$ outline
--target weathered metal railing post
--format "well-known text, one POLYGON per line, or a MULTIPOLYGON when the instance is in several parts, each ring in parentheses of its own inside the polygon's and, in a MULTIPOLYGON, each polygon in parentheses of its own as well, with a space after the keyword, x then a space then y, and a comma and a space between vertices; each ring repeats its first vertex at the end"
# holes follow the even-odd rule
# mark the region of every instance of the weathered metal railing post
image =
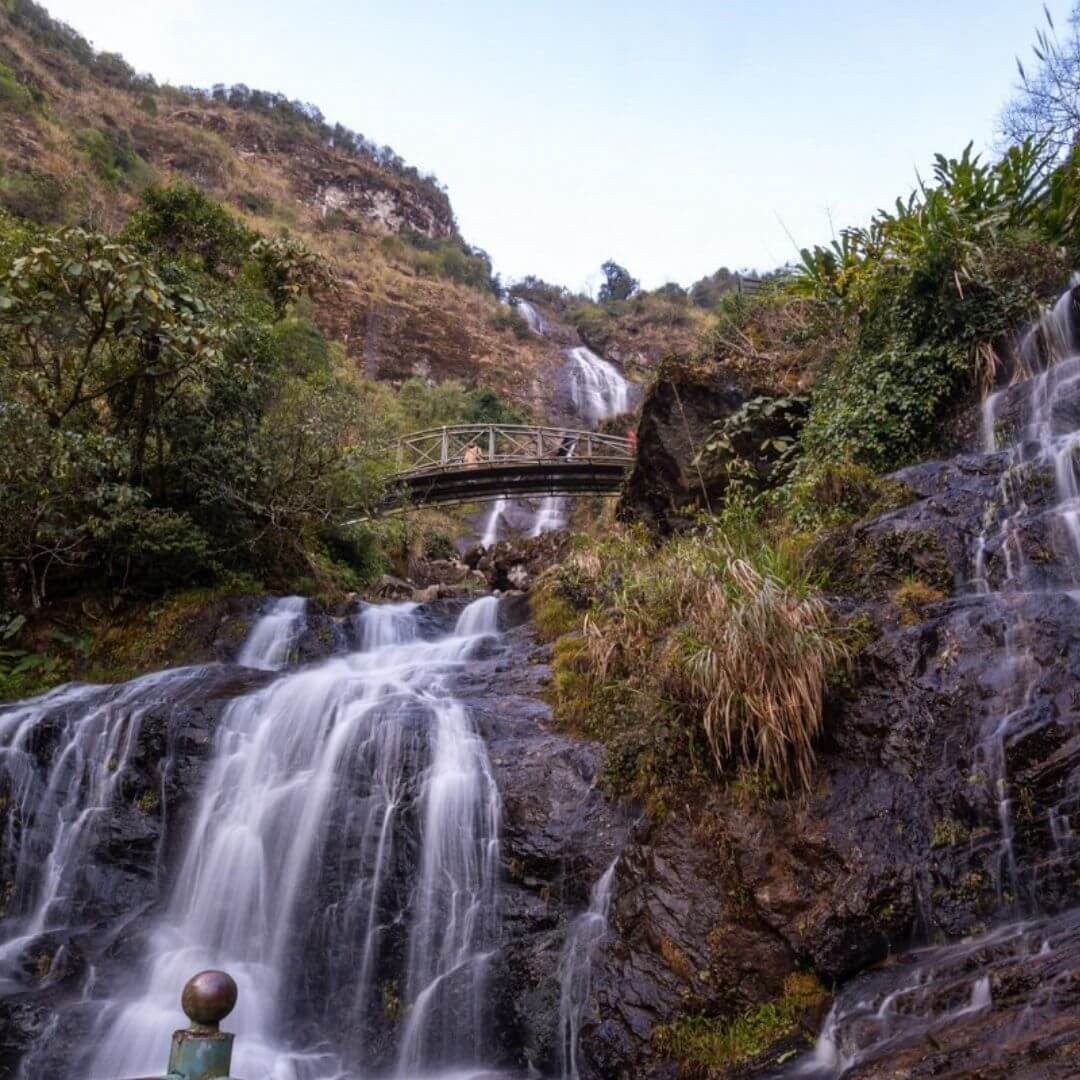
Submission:
POLYGON ((442 429, 442 436, 441 449, 440 464, 445 465, 448 463, 449 453, 449 433, 445 425, 442 429))
POLYGON ((225 972, 209 970, 195 975, 184 987, 181 1000, 182 1008, 192 1022, 188 1028, 173 1033, 168 1069, 168 1080, 229 1080, 234 1036, 219 1030, 219 1024, 232 1010, 236 1003, 238 991, 235 981, 225 972))
POLYGON ((495 426, 488 427, 488 444, 489 454, 488 452, 489 461, 493 463, 495 459, 496 441, 496 435, 495 426))

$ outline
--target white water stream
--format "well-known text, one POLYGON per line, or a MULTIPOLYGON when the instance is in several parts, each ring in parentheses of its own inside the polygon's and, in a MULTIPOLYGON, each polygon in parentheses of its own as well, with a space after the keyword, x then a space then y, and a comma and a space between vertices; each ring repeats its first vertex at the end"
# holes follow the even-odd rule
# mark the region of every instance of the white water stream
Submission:
POLYGON ((608 927, 608 915, 617 860, 616 858, 592 888, 588 909, 573 921, 568 931, 559 966, 560 999, 558 1032, 560 1068, 562 1080, 579 1080, 579 1046, 582 1022, 588 1002, 591 985, 592 964, 596 950, 606 934, 608 927))
MULTIPOLYGON (((178 991, 194 972, 211 966, 229 971, 239 985, 239 1003, 227 1026, 238 1034, 233 1073, 256 1080, 339 1080, 388 1073, 367 1067, 374 1025, 393 1033, 396 1061, 388 1066, 396 1080, 482 1074, 491 1029, 485 981, 498 930, 496 897, 500 803, 484 743, 448 682, 498 631, 499 601, 488 596, 465 607, 451 632, 426 640, 414 604, 365 607, 356 619, 361 651, 290 670, 228 704, 216 725, 207 773, 184 831, 181 859, 165 906, 140 933, 144 942, 125 985, 102 996, 92 986, 85 1006, 99 1017, 85 1043, 93 1052, 60 1080, 160 1074, 177 1016, 178 991), (305 1001, 314 1005, 302 1024, 296 1018, 305 1001)), ((41 933, 78 926, 101 825, 116 813, 123 778, 147 711, 167 701, 170 706, 206 678, 209 667, 157 673, 118 687, 70 686, 0 713, 0 764, 21 813, 6 816, 21 826, 5 839, 16 856, 13 890, 0 941, 0 978, 15 992, 21 976, 18 961, 41 933), (33 759, 42 731, 60 724, 58 748, 44 775, 33 759)), ((269 670, 283 664, 304 623, 304 602, 292 598, 274 603, 255 625, 239 654, 246 666, 269 670)))
MULTIPOLYGON (((588 428, 595 429, 602 421, 629 411, 631 404, 631 385, 612 364, 584 346, 568 349, 563 371, 574 415, 588 428)), ((566 521, 568 498, 552 495, 543 499, 527 530, 531 538, 563 527, 566 521)), ((500 539, 500 527, 505 524, 509 502, 504 497, 493 504, 486 520, 481 540, 482 546, 489 547, 500 539)), ((536 335, 545 336, 547 329, 544 319, 532 304, 520 299, 516 308, 536 335)))

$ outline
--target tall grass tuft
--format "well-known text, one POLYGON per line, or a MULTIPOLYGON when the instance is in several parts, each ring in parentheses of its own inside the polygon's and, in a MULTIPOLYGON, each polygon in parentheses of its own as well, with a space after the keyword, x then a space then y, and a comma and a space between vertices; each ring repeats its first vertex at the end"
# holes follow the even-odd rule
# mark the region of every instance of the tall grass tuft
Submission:
POLYGON ((847 659, 845 643, 834 632, 827 607, 818 596, 802 594, 772 574, 734 555, 726 556, 721 579, 707 583, 690 606, 685 624, 669 638, 661 659, 661 676, 667 692, 699 715, 715 760, 722 769, 736 760, 771 777, 785 789, 811 787, 815 757, 814 744, 822 725, 825 687, 830 671, 847 659))
POLYGON ((624 750, 628 743, 643 760, 677 762, 681 753, 688 771, 698 774, 711 757, 713 774, 746 765, 787 792, 810 788, 828 678, 849 660, 849 646, 789 541, 769 539, 752 509, 736 502, 693 535, 677 538, 657 549, 642 533, 626 530, 569 557, 544 587, 549 605, 553 596, 578 613, 578 633, 572 650, 556 651, 556 707, 576 723, 624 750))

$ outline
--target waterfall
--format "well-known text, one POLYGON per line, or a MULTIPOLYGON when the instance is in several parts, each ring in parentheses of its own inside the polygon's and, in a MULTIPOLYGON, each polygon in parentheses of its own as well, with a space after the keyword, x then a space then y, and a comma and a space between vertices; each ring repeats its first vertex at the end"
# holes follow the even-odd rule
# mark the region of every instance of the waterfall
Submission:
POLYGON ((539 510, 534 519, 530 534, 533 538, 562 527, 565 515, 564 507, 565 499, 558 496, 550 496, 544 499, 539 510))
POLYGON ((497 543, 500 523, 509 503, 508 498, 500 497, 493 505, 485 526, 480 543, 485 548, 489 548, 497 543))
POLYGON ((455 635, 464 638, 492 635, 498 632, 499 600, 491 595, 472 602, 462 611, 455 628, 455 635))
POLYGON ((1077 851, 1074 825, 1080 809, 1080 776, 1072 771, 1063 784, 1063 796, 1038 826, 1052 842, 1051 852, 1017 850, 1017 830, 1024 808, 1012 805, 1016 778, 1010 775, 1010 748, 1036 737, 1053 722, 1039 678, 1045 664, 1068 661, 1046 657, 1040 622, 1060 617, 1073 635, 1080 630, 1080 415, 1080 359, 1074 330, 1078 300, 1072 288, 1021 338, 1017 362, 1027 380, 988 395, 983 404, 981 429, 984 452, 1004 457, 997 495, 987 505, 982 528, 972 547, 971 594, 984 609, 983 622, 1004 626, 1002 650, 986 687, 989 709, 975 721, 970 783, 982 785, 987 812, 978 832, 978 847, 987 853, 996 894, 995 926, 960 941, 908 953, 903 964, 866 974, 839 995, 819 1038, 813 1058, 794 1067, 794 1075, 840 1077, 891 1048, 926 1037, 937 1047, 936 1032, 995 1007, 993 986, 1031 985, 1032 993, 1010 1036, 1021 1035, 1024 1017, 1053 1002, 1055 981, 1076 978, 1053 967, 1056 953, 1080 934, 1080 906, 1055 915, 1045 913, 1040 896, 1040 875, 1051 874, 1056 863, 1067 869, 1077 851), (1047 504, 1032 505, 1031 481, 1045 477, 1051 495, 1047 504), (1037 964, 1049 964, 1050 974, 1044 987, 1037 964), (1001 430, 1003 408, 1010 428, 1001 430), (1040 525, 1033 544, 1032 521, 1040 525))
POLYGON ((569 351, 569 364, 570 392, 576 413, 593 427, 603 420, 627 412, 630 407, 629 384, 612 364, 582 345, 569 351))
POLYGON ((20 971, 31 948, 46 934, 80 924, 86 911, 116 903, 112 897, 102 894, 100 879, 89 873, 112 811, 121 803, 123 778, 147 713, 166 699, 176 701, 206 670, 194 667, 156 673, 116 687, 72 684, 20 704, 0 708, 0 787, 5 797, 5 885, 9 891, 0 925, 0 989, 14 993, 21 985, 20 971))
POLYGON ((560 1066, 562 1080, 579 1080, 578 1048, 581 1025, 587 1005, 590 990, 592 961, 596 950, 606 933, 612 886, 617 862, 616 858, 592 888, 588 909, 571 923, 559 964, 560 999, 558 1029, 560 1066))
MULTIPOLYGON (((628 412, 631 406, 631 385, 612 364, 583 345, 567 351, 563 374, 569 393, 569 402, 575 416, 588 427, 594 430, 603 420, 628 412)), ((527 535, 534 538, 546 532, 562 528, 566 520, 566 498, 553 495, 545 498, 534 516, 527 535)), ((501 497, 494 505, 486 521, 480 544, 488 548, 497 541, 500 523, 505 515, 510 500, 501 497)), ((547 324, 537 309, 525 299, 518 299, 516 308, 534 333, 542 337, 547 334, 547 324)))
POLYGON ((419 605, 412 601, 364 606, 357 617, 362 651, 369 651, 414 641, 418 635, 416 615, 419 605))
POLYGON ((530 302, 519 298, 516 304, 517 311, 527 324, 529 328, 534 334, 541 336, 545 335, 546 326, 543 318, 537 310, 530 302))
MULTIPOLYGON (((200 793, 179 840, 179 860, 160 908, 145 918, 128 948, 129 967, 92 980, 81 1008, 94 1029, 84 1038, 89 1060, 74 1062, 58 1080, 148 1075, 159 1072, 177 1017, 178 991, 195 970, 226 968, 241 988, 230 1028, 238 1033, 234 1073, 277 1080, 343 1080, 391 1071, 400 1080, 436 1072, 482 1068, 492 1032, 486 974, 498 940, 497 897, 500 803, 485 746, 465 705, 454 697, 451 680, 498 631, 499 600, 486 596, 463 609, 452 631, 424 641, 415 604, 365 606, 356 617, 359 651, 279 673, 223 707, 200 793)), ((3 924, 0 977, 16 979, 30 945, 51 929, 78 927, 94 862, 98 826, 123 803, 125 778, 146 712, 204 680, 209 667, 162 672, 118 687, 71 686, 0 712, 0 766, 19 811, 6 817, 8 850, 16 852, 14 889, 3 924), (58 743, 44 770, 36 760, 45 732, 58 743)), ((251 631, 239 655, 260 668, 284 663, 304 609, 292 598, 272 604, 251 631)))
POLYGON ((237 656, 237 664, 263 670, 276 670, 281 668, 288 659, 290 651, 302 630, 306 604, 302 597, 292 596, 275 600, 268 612, 258 620, 237 656))

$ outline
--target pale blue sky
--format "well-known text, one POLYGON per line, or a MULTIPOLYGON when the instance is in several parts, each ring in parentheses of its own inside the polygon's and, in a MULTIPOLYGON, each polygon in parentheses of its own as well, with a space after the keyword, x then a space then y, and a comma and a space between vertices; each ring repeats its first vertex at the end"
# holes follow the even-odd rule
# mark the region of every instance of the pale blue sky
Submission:
MULTIPOLYGON (((643 0, 523 3, 466 0, 45 0, 47 6, 102 48, 122 52, 137 68, 174 83, 240 82, 314 102, 328 115, 394 149, 447 184, 465 237, 489 250, 506 278, 531 272, 576 288, 595 284, 600 261, 614 256, 650 286, 672 279, 686 283, 720 266, 769 268, 795 255, 788 231, 800 246, 829 239, 831 226, 858 223, 911 187, 936 150, 957 154, 968 140, 992 146, 997 115, 1016 78, 1014 56, 1029 55, 1034 26, 1042 19, 1040 0, 643 0)), ((1064 23, 1070 0, 1051 0, 1050 11, 1064 23)))

